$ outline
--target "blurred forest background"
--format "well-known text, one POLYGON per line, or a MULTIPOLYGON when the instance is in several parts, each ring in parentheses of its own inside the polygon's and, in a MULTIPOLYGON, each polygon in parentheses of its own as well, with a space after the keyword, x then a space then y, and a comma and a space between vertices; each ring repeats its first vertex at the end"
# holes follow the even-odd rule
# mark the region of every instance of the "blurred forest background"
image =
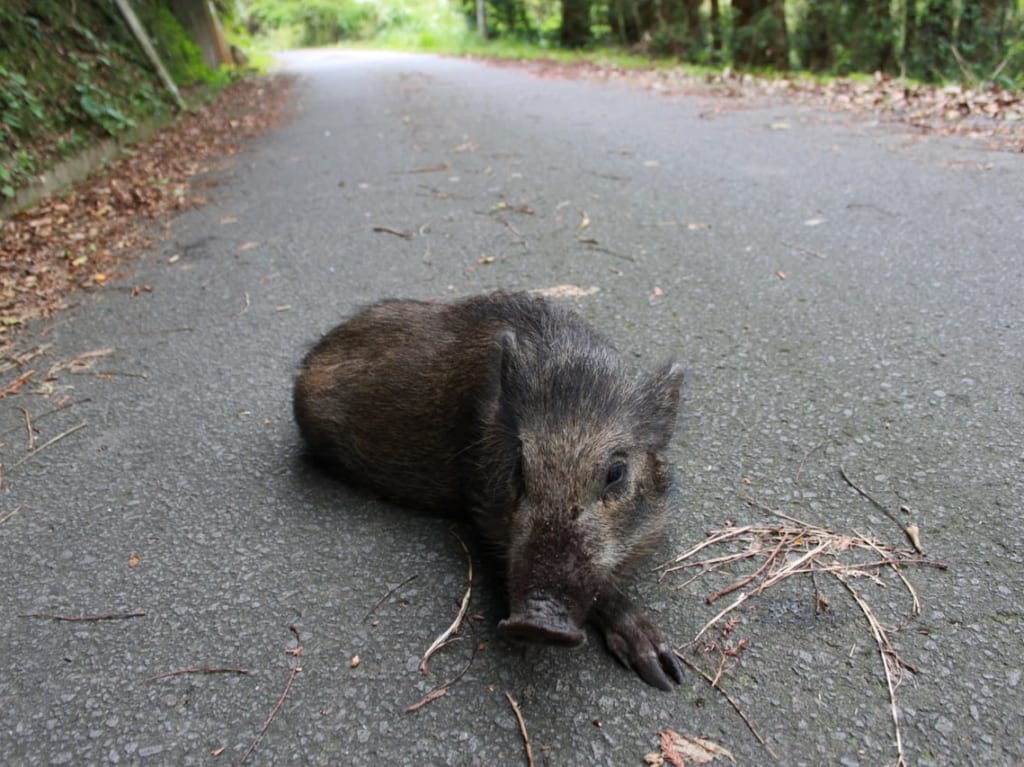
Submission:
POLYGON ((240 0, 239 20, 252 35, 272 39, 278 46, 321 45, 345 41, 368 40, 421 49, 488 53, 481 40, 491 40, 490 48, 539 47, 546 50, 603 48, 641 56, 664 57, 692 64, 760 71, 800 70, 835 75, 878 72, 930 82, 956 81, 971 86, 982 84, 1017 90, 1024 82, 1024 0, 240 0))

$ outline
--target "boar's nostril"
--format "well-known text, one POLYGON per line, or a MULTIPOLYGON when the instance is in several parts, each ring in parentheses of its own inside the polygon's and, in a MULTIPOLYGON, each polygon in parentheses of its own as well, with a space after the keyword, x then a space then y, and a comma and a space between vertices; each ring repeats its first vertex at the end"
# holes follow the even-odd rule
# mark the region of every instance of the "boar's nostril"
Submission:
POLYGON ((585 634, 569 620, 566 610, 559 602, 548 598, 531 599, 514 611, 509 617, 499 622, 498 629, 503 635, 511 639, 528 642, 575 647, 585 643, 585 634))

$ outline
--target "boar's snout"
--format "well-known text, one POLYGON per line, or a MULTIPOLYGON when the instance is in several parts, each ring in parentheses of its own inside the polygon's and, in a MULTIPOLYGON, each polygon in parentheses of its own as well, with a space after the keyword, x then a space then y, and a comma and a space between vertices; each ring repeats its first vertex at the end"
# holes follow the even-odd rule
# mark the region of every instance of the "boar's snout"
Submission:
POLYGON ((529 598, 514 608, 510 616, 498 623, 498 630, 505 636, 514 640, 554 645, 573 647, 581 646, 585 641, 585 634, 570 620, 566 607, 559 601, 549 596, 539 596, 529 598))

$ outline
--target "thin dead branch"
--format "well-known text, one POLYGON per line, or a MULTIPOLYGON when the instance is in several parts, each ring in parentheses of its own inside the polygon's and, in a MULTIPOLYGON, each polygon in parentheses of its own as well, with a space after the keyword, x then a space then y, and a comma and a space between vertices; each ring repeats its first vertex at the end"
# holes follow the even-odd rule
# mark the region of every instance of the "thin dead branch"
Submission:
POLYGON ((517 720, 520 732, 524 742, 526 758, 528 767, 535 767, 532 749, 522 713, 518 704, 513 698, 510 693, 506 691, 505 696, 509 702, 513 710, 517 720))
POLYGON ((93 622, 117 620, 123 620, 141 617, 145 617, 146 613, 141 611, 134 612, 101 614, 80 616, 73 616, 49 613, 18 614, 19 618, 28 618, 47 619, 68 622, 93 622))
POLYGON ((799 486, 801 476, 807 461, 811 455, 824 445, 830 441, 830 437, 826 437, 816 444, 805 453, 800 462, 794 477, 794 484, 799 486))
POLYGON ((27 409, 19 406, 19 410, 21 410, 24 417, 26 431, 27 433, 27 452, 31 452, 35 446, 34 430, 32 425, 30 413, 27 409))
POLYGON ((414 235, 410 232, 395 229, 385 226, 375 226, 371 229, 375 232, 391 234, 410 241, 414 235))
POLYGON ((299 629, 293 623, 289 627, 296 639, 296 647, 285 651, 294 656, 296 660, 291 666, 289 675, 284 688, 281 694, 260 730, 250 743, 247 749, 238 763, 238 767, 244 764, 255 750, 268 730, 277 714, 283 706, 292 685, 296 677, 301 671, 301 659, 303 648, 303 643, 299 629))
MULTIPOLYGON (((912 615, 919 614, 921 607, 918 595, 905 573, 905 568, 913 565, 947 569, 944 564, 928 560, 907 549, 898 549, 859 532, 843 534, 798 520, 753 499, 740 496, 747 502, 785 520, 785 524, 730 527, 710 532, 706 539, 662 566, 663 574, 691 569, 698 571, 687 582, 728 566, 756 559, 762 560, 752 571, 705 598, 708 603, 745 588, 735 600, 704 625, 691 641, 694 645, 709 629, 746 602, 785 579, 799 575, 810 575, 814 583, 817 613, 826 603, 817 583, 816 576, 825 575, 835 578, 850 595, 866 619, 883 664, 893 721, 898 766, 906 763, 896 701, 896 690, 902 680, 904 670, 917 671, 912 665, 899 656, 890 638, 890 630, 881 624, 860 592, 851 581, 857 577, 885 587, 884 572, 891 570, 912 599, 912 615), (733 550, 724 555, 707 558, 707 548, 725 545, 733 550), (697 561, 696 554, 704 552, 705 558, 697 561)), ((696 668, 676 651, 682 661, 702 674, 716 689, 726 666, 725 654, 715 677, 711 677, 696 668)), ((856 489, 878 506, 865 492, 856 489)), ((844 471, 843 478, 853 486, 844 471)))
POLYGON ((15 468, 44 450, 65 438, 86 427, 87 423, 83 422, 61 433, 34 449, 29 451, 17 461, 11 465, 11 468, 15 468))
POLYGON ((370 617, 375 611, 397 591, 418 577, 419 575, 415 574, 410 576, 397 585, 387 591, 370 609, 362 619, 364 621, 370 617))
POLYGON ((451 637, 460 627, 468 609, 472 592, 472 583, 473 577, 472 558, 467 546, 460 536, 453 529, 448 532, 457 540, 465 553, 467 565, 467 584, 457 616, 450 626, 436 638, 421 658, 419 669, 423 674, 428 674, 428 663, 431 656, 449 641, 451 637))
POLYGON ((19 513, 23 506, 23 504, 19 504, 19 505, 9 512, 0 518, 0 525, 4 524, 18 513, 19 513))
POLYGON ((852 587, 842 575, 836 575, 837 580, 843 585, 861 610, 868 622, 882 662, 890 703, 890 709, 894 730, 895 744, 897 751, 897 767, 906 767, 906 757, 903 745, 895 691, 902 679, 902 669, 916 670, 906 664, 893 648, 886 632, 857 590, 852 587))
POLYGON ((784 246, 796 251, 809 255, 822 260, 828 260, 829 256, 828 255, 812 249, 793 243, 787 242, 782 242, 784 246))
POLYGON ((201 667, 197 667, 165 672, 148 677, 144 681, 154 681, 166 678, 184 675, 199 674, 204 675, 226 673, 245 675, 249 674, 249 670, 241 668, 201 667))
POLYGON ((911 544, 919 554, 924 554, 919 539, 919 530, 915 524, 904 525, 899 520, 886 506, 877 500, 852 480, 842 465, 840 465, 839 469, 841 477, 848 485, 880 511, 902 530, 911 544))
POLYGON ((0 400, 14 394, 36 374, 36 370, 29 370, 19 376, 6 387, 0 394, 0 400))
POLYGON ((735 699, 718 684, 718 680, 711 677, 682 654, 675 648, 674 653, 681 662, 704 679, 714 689, 726 699, 743 721, 751 733, 774 760, 778 761, 778 757, 739 705, 735 699))
POLYGON ((473 649, 470 657, 462 668, 455 676, 434 688, 430 691, 420 700, 404 709, 404 713, 411 713, 418 710, 427 704, 447 694, 448 690, 468 671, 475 659, 479 646, 474 643, 473 649))

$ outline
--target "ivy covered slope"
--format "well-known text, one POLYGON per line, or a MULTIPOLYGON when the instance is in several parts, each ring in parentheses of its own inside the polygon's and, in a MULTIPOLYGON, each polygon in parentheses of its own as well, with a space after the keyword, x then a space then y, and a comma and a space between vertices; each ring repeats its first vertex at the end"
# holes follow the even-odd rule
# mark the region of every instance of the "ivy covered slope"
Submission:
MULTIPOLYGON (((17 189, 54 164, 106 137, 124 137, 143 121, 171 113, 172 103, 113 2, 106 0, 4 0, 0 5, 0 158, 0 200, 14 196, 17 189)), ((206 66, 196 45, 162 0, 143 0, 132 4, 175 82, 181 87, 218 80, 219 75, 206 66)))

